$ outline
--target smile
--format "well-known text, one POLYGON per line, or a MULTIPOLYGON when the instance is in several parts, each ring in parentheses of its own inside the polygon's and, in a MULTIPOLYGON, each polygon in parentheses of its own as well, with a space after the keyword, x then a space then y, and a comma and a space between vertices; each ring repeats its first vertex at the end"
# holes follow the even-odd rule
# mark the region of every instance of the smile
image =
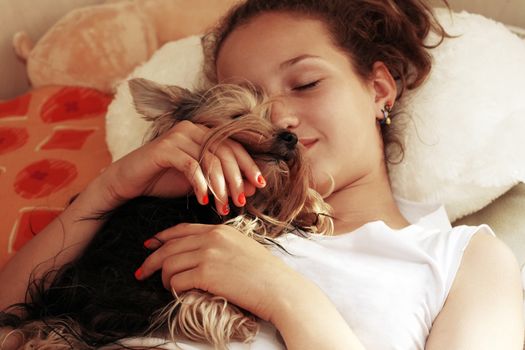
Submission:
POLYGON ((316 144, 318 140, 317 139, 309 138, 300 138, 299 141, 306 149, 310 149, 312 147, 316 144))

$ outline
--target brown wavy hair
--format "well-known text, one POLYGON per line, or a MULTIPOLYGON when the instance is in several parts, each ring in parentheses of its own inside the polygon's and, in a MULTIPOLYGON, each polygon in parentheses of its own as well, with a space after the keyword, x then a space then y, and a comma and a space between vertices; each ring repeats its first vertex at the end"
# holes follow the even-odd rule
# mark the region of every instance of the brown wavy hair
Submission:
MULTIPOLYGON (((374 62, 381 61, 386 65, 398 85, 397 101, 406 89, 414 89, 421 85, 429 74, 432 64, 432 57, 428 50, 437 47, 446 38, 451 37, 440 24, 434 15, 431 7, 425 0, 248 0, 233 7, 222 19, 217 26, 207 33, 203 39, 205 58, 205 73, 208 80, 217 83, 216 60, 223 43, 230 33, 259 15, 268 12, 288 12, 320 20, 325 24, 336 46, 346 52, 358 76, 364 81, 370 78, 374 62), (437 34, 437 43, 427 44, 425 40, 430 32, 437 34)), ((381 128, 387 161, 393 163, 402 161, 404 150, 398 135, 403 126, 394 124, 381 128)), ((449 8, 447 0, 442 0, 445 6, 449 8)), ((395 118, 395 108, 391 117, 395 118)))

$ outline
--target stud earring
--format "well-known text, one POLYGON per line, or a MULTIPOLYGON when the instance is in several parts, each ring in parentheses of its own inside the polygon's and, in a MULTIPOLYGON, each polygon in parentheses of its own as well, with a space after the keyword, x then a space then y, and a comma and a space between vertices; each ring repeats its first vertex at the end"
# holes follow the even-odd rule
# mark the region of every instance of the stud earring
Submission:
POLYGON ((380 120, 380 124, 383 126, 384 125, 390 125, 391 123, 390 112, 391 114, 392 108, 388 102, 381 111, 383 114, 383 119, 380 120))

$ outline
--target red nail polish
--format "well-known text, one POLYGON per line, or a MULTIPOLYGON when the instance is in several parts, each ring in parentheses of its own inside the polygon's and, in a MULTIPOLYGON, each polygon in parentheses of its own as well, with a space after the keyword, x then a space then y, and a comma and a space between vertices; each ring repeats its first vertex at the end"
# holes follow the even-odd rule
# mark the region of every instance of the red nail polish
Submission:
POLYGON ((238 199, 239 204, 244 205, 246 204, 246 198, 244 193, 240 193, 242 194, 239 194, 238 199))
POLYGON ((206 195, 202 197, 202 201, 203 205, 207 205, 209 203, 209 199, 208 195, 206 195))
POLYGON ((230 209, 228 204, 225 204, 222 209, 223 215, 225 215, 229 214, 230 209))
POLYGON ((141 279, 143 275, 143 271, 142 268, 140 268, 136 270, 135 273, 135 277, 138 281, 139 280, 141 279))
POLYGON ((266 185, 266 181, 262 175, 259 175, 257 179, 257 181, 260 185, 264 186, 266 185))
POLYGON ((148 249, 150 249, 153 241, 153 239, 149 239, 144 242, 144 247, 148 249))

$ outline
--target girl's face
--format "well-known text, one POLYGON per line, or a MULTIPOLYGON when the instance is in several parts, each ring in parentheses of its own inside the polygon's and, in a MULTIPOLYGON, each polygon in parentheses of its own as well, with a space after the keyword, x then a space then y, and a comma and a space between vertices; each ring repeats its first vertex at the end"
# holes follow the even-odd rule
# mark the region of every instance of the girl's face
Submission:
POLYGON ((349 186, 380 169, 383 161, 381 136, 376 121, 385 102, 381 100, 381 83, 362 81, 354 71, 348 55, 334 45, 327 29, 321 21, 284 13, 265 13, 234 30, 225 40, 217 58, 217 72, 219 82, 236 82, 247 80, 259 86, 276 101, 272 106, 272 123, 297 133, 300 143, 306 148, 305 155, 310 164, 319 192, 323 193, 332 177, 336 191, 349 186))

